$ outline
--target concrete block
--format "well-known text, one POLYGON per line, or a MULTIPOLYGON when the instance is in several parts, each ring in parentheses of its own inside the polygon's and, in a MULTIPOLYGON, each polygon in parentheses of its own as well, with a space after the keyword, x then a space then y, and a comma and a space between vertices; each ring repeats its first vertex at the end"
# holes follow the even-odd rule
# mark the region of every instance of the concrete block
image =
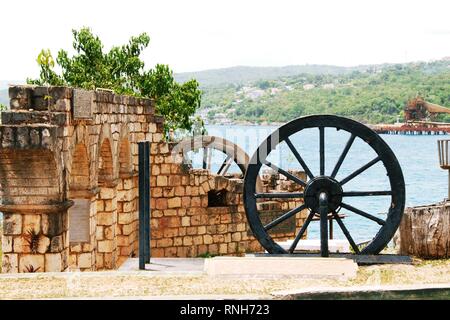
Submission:
POLYGON ((216 257, 214 258, 205 260, 205 271, 208 275, 215 276, 269 276, 273 277, 286 276, 291 276, 313 278, 340 278, 348 279, 356 276, 358 268, 357 264, 351 259, 339 258, 321 258, 299 257, 216 257))

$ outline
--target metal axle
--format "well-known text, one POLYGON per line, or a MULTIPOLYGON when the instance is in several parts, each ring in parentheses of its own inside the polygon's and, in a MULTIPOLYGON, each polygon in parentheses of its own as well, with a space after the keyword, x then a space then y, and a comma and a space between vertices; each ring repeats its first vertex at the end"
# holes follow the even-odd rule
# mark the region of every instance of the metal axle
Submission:
POLYGON ((321 248, 321 256, 324 257, 328 257, 329 255, 328 242, 328 210, 329 209, 328 204, 328 194, 325 192, 321 192, 319 196, 319 203, 320 225, 321 248))

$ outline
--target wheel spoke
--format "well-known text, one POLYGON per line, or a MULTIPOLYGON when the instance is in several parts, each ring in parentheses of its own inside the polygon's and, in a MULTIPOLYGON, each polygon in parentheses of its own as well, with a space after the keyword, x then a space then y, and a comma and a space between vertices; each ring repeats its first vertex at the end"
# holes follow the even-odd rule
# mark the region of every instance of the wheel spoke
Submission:
POLYGON ((339 158, 331 175, 332 178, 335 178, 346 156, 354 141, 356 137, 354 134, 352 134, 347 143, 342 153, 339 158))
POLYGON ((208 148, 208 164, 207 169, 210 170, 211 170, 212 154, 212 150, 213 150, 212 148, 208 148))
POLYGON ((259 193, 255 194, 255 198, 263 198, 267 199, 274 198, 282 199, 299 198, 303 198, 305 194, 301 193, 294 192, 292 193, 286 192, 282 192, 280 193, 259 193))
POLYGON ((207 160, 208 156, 208 150, 205 146, 203 149, 203 156, 202 167, 203 169, 207 169, 207 168, 208 162, 207 164, 208 158, 207 160))
POLYGON ((289 249, 289 253, 293 253, 298 243, 305 232, 306 231, 309 224, 314 216, 315 213, 311 211, 309 215, 305 221, 299 232, 295 238, 294 241, 289 249))
POLYGON ((381 159, 379 156, 377 157, 368 163, 352 173, 341 181, 340 184, 343 185, 351 180, 375 164, 381 160, 381 159))
POLYGON ((342 195, 344 197, 367 196, 385 196, 394 194, 391 192, 393 191, 350 191, 348 192, 343 192, 342 195))
POLYGON ((322 177, 325 173, 325 150, 324 152, 325 144, 325 136, 324 138, 325 132, 324 127, 319 127, 320 133, 320 174, 322 177))
POLYGON ((304 205, 302 205, 298 207, 293 209, 282 215, 273 221, 263 227, 267 231, 271 229, 282 222, 290 218, 299 212, 305 209, 307 207, 304 205))
POLYGON ((333 215, 338 224, 343 232, 345 236, 349 242, 356 254, 359 254, 360 252, 358 247, 351 236, 348 230, 345 226, 343 222, 339 216, 335 211, 333 211, 333 215))
POLYGON ((376 222, 381 225, 385 225, 385 221, 372 215, 354 207, 345 203, 341 203, 341 207, 351 211, 357 214, 367 218, 376 222))
POLYGON ((286 171, 267 161, 262 162, 277 172, 281 173, 282 174, 289 179, 303 186, 306 186, 306 183, 302 180, 290 173, 286 171))
POLYGON ((191 159, 190 159, 186 150, 183 150, 183 162, 184 164, 188 164, 191 165, 192 163, 191 159))
POLYGON ((222 175, 224 175, 228 169, 230 165, 229 163, 232 159, 232 157, 231 156, 227 156, 227 157, 222 164, 217 173, 217 174, 222 175), (223 174, 222 171, 222 170, 224 170, 223 174), (225 170, 223 169, 226 168, 225 170))
POLYGON ((314 177, 314 176, 307 165, 306 164, 288 137, 287 139, 286 137, 285 141, 292 152, 310 179, 313 179, 314 177))

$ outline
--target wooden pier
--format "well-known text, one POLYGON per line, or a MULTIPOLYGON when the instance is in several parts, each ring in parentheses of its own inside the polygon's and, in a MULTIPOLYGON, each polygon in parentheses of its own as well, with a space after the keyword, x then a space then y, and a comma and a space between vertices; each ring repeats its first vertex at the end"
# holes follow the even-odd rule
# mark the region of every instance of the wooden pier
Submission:
POLYGON ((418 121, 413 122, 391 124, 385 124, 371 125, 370 127, 376 132, 380 134, 393 134, 416 135, 445 135, 450 134, 450 123, 432 122, 418 121))

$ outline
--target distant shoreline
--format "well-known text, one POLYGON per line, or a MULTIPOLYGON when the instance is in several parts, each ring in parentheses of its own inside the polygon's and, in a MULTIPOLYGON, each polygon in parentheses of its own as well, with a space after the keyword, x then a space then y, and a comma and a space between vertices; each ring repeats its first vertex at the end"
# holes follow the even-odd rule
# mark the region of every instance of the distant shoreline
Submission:
MULTIPOLYGON (((261 123, 248 122, 244 121, 235 121, 237 122, 223 123, 209 123, 204 125, 209 126, 232 126, 236 125, 241 126, 277 126, 279 127, 289 122, 269 122, 265 121, 261 123)), ((362 123, 365 125, 369 127, 377 125, 381 125, 379 124, 362 123)))

